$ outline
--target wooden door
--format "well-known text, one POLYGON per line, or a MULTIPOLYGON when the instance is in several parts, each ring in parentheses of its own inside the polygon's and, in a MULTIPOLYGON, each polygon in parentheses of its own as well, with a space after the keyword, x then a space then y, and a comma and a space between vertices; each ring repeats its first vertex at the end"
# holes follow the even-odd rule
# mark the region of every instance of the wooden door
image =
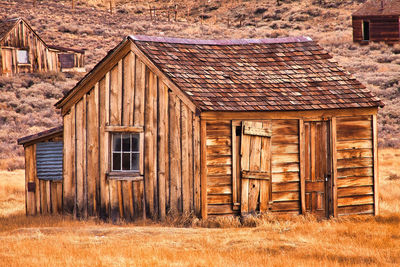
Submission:
POLYGON ((311 122, 304 122, 304 129, 305 135, 304 139, 305 143, 305 205, 306 211, 314 214, 318 216, 330 216, 332 211, 332 191, 331 168, 330 141, 330 136, 329 121, 313 121, 311 122))
POLYGON ((271 155, 270 151, 271 143, 271 134, 272 130, 270 121, 242 121, 241 138, 241 153, 240 165, 241 187, 241 213, 244 214, 254 212, 266 212, 268 209, 268 204, 270 199, 271 189, 271 155))

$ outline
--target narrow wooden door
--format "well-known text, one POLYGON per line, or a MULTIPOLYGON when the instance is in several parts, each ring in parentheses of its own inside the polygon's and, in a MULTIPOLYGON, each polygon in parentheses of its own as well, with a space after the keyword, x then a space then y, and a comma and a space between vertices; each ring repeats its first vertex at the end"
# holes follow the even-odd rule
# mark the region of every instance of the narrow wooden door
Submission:
POLYGON ((304 127, 305 135, 304 139, 305 143, 305 201, 306 211, 314 214, 318 216, 329 216, 332 210, 332 192, 331 169, 330 140, 330 136, 329 121, 313 121, 311 122, 305 122, 304 127))
POLYGON ((266 212, 268 209, 268 204, 270 199, 271 185, 271 155, 270 151, 271 143, 271 121, 242 121, 241 142, 241 155, 240 164, 241 186, 241 213, 244 214, 254 212, 266 212))

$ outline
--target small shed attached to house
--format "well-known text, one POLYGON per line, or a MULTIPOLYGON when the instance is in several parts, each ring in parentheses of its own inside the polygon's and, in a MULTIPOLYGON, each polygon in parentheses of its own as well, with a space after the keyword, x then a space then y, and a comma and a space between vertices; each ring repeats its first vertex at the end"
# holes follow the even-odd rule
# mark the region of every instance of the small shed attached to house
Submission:
POLYGON ((371 0, 361 6, 361 8, 352 14, 353 38, 354 42, 367 43, 371 41, 376 42, 385 42, 391 44, 400 42, 400 0, 371 0))
MULTIPOLYGON (((378 214, 378 200, 377 112, 382 102, 357 81, 338 66, 325 51, 308 37, 267 39, 220 40, 201 40, 137 36, 128 36, 115 48, 62 99, 56 105, 63 115, 63 212, 72 213, 79 217, 94 216, 131 219, 147 217, 163 219, 169 211, 173 214, 192 213, 202 217, 267 212, 290 214, 312 213, 324 217, 354 214, 378 214)), ((28 166, 32 166, 31 157, 26 160, 28 166)), ((27 176, 34 172, 27 166, 27 176)))
POLYGON ((17 18, 0 21, 0 75, 12 75, 16 73, 44 72, 51 71, 57 72, 62 71, 73 71, 84 72, 84 51, 81 50, 51 46, 45 43, 39 36, 28 24, 24 19, 17 18))

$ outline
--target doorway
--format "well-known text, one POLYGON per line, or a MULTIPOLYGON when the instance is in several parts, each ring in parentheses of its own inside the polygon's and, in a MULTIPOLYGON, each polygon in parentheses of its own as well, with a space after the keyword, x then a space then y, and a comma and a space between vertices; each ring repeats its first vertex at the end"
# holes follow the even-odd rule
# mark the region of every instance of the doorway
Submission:
POLYGON ((370 28, 369 21, 363 21, 363 25, 361 26, 363 26, 362 30, 363 34, 363 40, 368 41, 370 40, 370 28))
POLYGON ((332 199, 333 189, 331 170, 332 168, 331 164, 330 133, 330 125, 329 121, 305 121, 304 124, 305 160, 305 211, 320 217, 328 217, 333 215, 333 203, 332 199))

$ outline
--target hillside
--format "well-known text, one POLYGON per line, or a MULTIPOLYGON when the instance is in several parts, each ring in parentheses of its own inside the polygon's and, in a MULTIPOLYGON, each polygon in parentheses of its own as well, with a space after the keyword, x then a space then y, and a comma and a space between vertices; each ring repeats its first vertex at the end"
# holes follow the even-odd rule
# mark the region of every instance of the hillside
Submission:
MULTIPOLYGON (((71 9, 71 1, 38 1, 34 7, 33 1, 9 0, 0 2, 0 19, 8 17, 24 17, 46 42, 53 44, 87 49, 86 54, 87 70, 91 69, 102 57, 128 34, 139 34, 199 38, 260 38, 307 35, 319 42, 340 64, 380 97, 387 106, 379 112, 380 146, 398 146, 400 138, 400 111, 396 100, 400 95, 400 45, 392 47, 382 44, 373 44, 369 46, 361 46, 352 43, 351 13, 356 10, 363 1, 334 1, 302 0, 289 0, 271 1, 261 4, 258 0, 216 1, 184 1, 117 1, 112 14, 107 10, 107 6, 100 0, 77 1, 75 9, 71 9), (167 19, 167 14, 156 10, 156 19, 150 20, 149 6, 164 7, 171 5, 177 3, 177 21, 167 19)), ((16 138, 61 124, 59 113, 52 105, 81 78, 82 74, 51 74, 26 74, 11 78, 0 78, 0 168, 14 169, 23 166, 22 154, 23 150, 16 143, 16 138)))

